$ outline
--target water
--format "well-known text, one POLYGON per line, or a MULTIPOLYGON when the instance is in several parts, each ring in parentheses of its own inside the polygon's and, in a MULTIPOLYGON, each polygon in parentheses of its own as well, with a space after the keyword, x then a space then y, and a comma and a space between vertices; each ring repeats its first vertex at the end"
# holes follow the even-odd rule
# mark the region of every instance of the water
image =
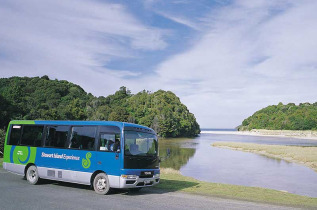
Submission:
POLYGON ((237 131, 237 129, 221 129, 207 128, 202 128, 201 131, 237 131))
POLYGON ((254 143, 288 145, 313 146, 317 146, 317 140, 309 140, 289 138, 267 137, 232 135, 208 134, 202 134, 198 137, 193 139, 169 139, 160 141, 160 156, 164 158, 160 167, 168 167, 180 170, 183 175, 193 177, 200 180, 213 182, 249 186, 254 186, 286 191, 292 193, 313 197, 317 197, 317 173, 310 168, 297 164, 252 153, 212 147, 211 144, 217 141, 224 141, 254 143), (170 151, 170 157, 166 158, 167 147, 170 151))

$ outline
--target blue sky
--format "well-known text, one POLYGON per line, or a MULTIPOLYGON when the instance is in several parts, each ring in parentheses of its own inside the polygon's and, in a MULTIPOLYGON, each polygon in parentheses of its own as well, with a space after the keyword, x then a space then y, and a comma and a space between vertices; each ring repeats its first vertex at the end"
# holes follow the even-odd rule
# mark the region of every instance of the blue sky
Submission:
POLYGON ((87 91, 99 96, 106 96, 115 92, 121 86, 127 86, 134 94, 144 89, 154 91, 160 89, 173 91, 196 117, 202 128, 233 128, 240 124, 242 120, 252 114, 257 110, 271 104, 295 102, 317 102, 317 1, 313 0, 199 0, 157 0, 113 1, 95 0, 91 1, 75 0, 64 1, 60 0, 7 0, 0 3, 0 77, 21 76, 38 76, 47 75, 52 79, 68 80, 81 86, 87 91))

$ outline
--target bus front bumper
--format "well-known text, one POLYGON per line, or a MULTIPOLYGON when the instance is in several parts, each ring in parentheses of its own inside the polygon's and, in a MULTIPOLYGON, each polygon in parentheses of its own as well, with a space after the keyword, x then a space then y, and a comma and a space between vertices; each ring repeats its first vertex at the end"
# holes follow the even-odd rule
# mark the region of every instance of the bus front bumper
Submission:
POLYGON ((151 178, 140 178, 139 176, 133 175, 121 175, 120 178, 120 188, 137 188, 153 186, 159 183, 160 179, 160 175, 158 173, 151 178))

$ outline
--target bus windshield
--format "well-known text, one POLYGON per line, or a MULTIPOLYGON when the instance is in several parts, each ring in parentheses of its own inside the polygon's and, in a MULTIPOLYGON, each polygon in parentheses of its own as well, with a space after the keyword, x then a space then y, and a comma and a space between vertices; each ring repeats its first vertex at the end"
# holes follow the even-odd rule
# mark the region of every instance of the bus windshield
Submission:
POLYGON ((125 155, 132 156, 157 156, 158 144, 156 135, 150 133, 146 133, 134 131, 125 131, 125 155))

